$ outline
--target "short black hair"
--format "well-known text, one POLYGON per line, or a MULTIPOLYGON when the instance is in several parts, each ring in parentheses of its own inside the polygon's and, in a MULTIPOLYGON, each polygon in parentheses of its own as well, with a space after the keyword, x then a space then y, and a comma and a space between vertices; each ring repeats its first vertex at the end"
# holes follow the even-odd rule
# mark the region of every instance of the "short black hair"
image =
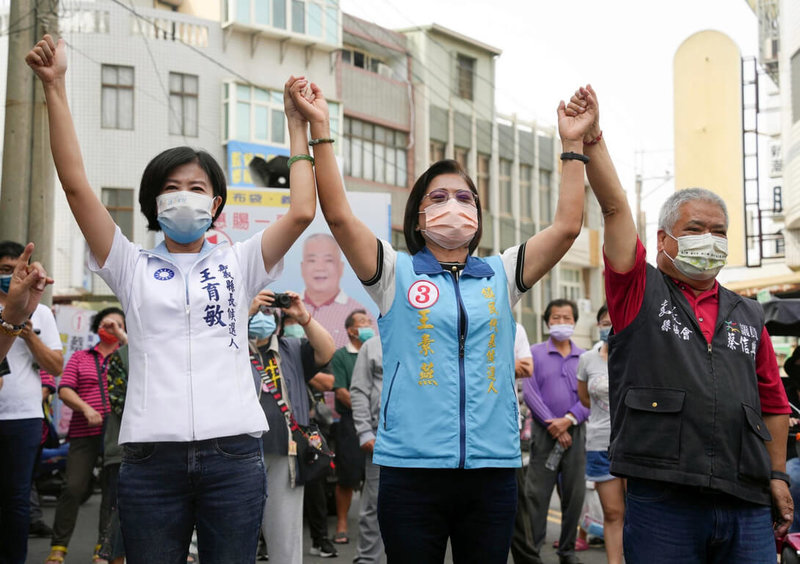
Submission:
POLYGON ((157 209, 156 198, 161 194, 165 180, 175 168, 193 162, 198 164, 207 174, 211 183, 214 196, 221 197, 221 202, 212 220, 212 226, 223 210, 227 196, 227 187, 224 172, 215 159, 206 151, 185 146, 179 146, 161 152, 150 161, 144 170, 140 184, 139 195, 140 210, 147 219, 149 231, 161 231, 157 218, 157 209))
POLYGON ((125 317, 123 310, 117 307, 108 307, 103 309, 96 313, 93 317, 90 325, 90 329, 93 333, 97 334, 101 323, 104 318, 111 314, 117 314, 122 317, 124 323, 125 317))
POLYGON ((431 182, 438 176, 445 174, 455 174, 464 179, 469 189, 475 196, 478 224, 477 230, 469 245, 470 254, 478 247, 482 234, 482 212, 477 190, 472 180, 461 165, 457 161, 450 159, 444 159, 433 164, 417 179, 409 194, 405 210, 403 228, 406 245, 410 254, 415 254, 424 248, 426 244, 421 232, 417 229, 419 222, 419 207, 431 182))
POLYGON ((556 299, 548 303, 544 312, 543 317, 544 322, 549 325, 549 320, 552 308, 555 307, 562 307, 567 306, 571 307, 573 315, 574 320, 577 324, 578 318, 578 311, 577 304, 571 300, 563 299, 556 299))
POLYGON ((603 316, 604 316, 608 313, 608 309, 607 304, 603 304, 599 309, 597 313, 596 319, 598 323, 599 323, 603 316))
POLYGON ((0 259, 10 257, 16 259, 22 254, 24 250, 24 246, 19 243, 12 241, 4 241, 0 243, 0 259))
POLYGON ((355 322, 355 315, 362 314, 368 317, 368 313, 363 309, 357 309, 350 312, 345 321, 345 328, 348 329, 354 326, 355 322))

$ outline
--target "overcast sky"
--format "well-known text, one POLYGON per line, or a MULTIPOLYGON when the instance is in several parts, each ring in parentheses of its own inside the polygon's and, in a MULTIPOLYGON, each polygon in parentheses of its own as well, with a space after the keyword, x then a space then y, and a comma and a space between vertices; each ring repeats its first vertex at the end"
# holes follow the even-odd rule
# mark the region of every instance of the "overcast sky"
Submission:
POLYGON ((757 19, 744 0, 565 0, 340 0, 343 11, 390 28, 399 28, 436 23, 501 49, 496 75, 498 111, 551 125, 556 122, 555 110, 559 100, 568 98, 577 86, 589 82, 596 88, 600 102, 602 128, 625 188, 632 193, 636 171, 648 178, 643 185, 648 222, 654 220, 658 207, 674 186, 657 178, 673 171, 673 56, 682 42, 698 31, 713 29, 725 33, 737 43, 743 56, 757 55, 757 19))

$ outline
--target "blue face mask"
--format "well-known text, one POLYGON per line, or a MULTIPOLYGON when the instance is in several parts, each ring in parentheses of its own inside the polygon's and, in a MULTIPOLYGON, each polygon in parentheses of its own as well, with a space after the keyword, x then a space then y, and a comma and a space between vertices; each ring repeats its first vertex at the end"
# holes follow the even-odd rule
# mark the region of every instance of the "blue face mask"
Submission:
POLYGON ((1 291, 7 294, 9 292, 11 279, 13 275, 11 273, 6 275, 0 275, 0 291, 1 291))
POLYGON ((358 338, 362 343, 366 341, 374 336, 374 332, 373 328, 369 327, 359 327, 358 330, 358 338))
POLYGON ((183 191, 160 194, 156 199, 158 213, 157 220, 161 228, 168 237, 177 243, 184 244, 194 242, 201 238, 212 223, 213 198, 207 195, 183 191))
POLYGON ((284 337, 297 338, 302 338, 306 335, 303 327, 298 324, 292 324, 290 325, 285 325, 283 331, 284 337))
POLYGON ((274 316, 265 314, 261 312, 257 312, 249 321, 248 332, 248 338, 259 340, 265 339, 273 334, 276 328, 274 316))
POLYGON ((600 340, 603 342, 607 343, 612 328, 610 327, 601 327, 600 329, 599 327, 599 332, 600 340))

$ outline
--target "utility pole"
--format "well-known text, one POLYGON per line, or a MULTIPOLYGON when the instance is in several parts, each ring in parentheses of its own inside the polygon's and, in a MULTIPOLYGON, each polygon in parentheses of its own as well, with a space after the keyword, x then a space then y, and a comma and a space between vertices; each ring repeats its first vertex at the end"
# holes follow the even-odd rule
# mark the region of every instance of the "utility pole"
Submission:
MULTIPOLYGON (((58 0, 13 0, 10 7, 9 38, 2 178, 0 182, 0 240, 13 240, 23 244, 32 241, 36 244, 35 259, 41 262, 50 273, 54 271, 53 236, 54 206, 54 168, 49 146, 48 123, 43 91, 33 73, 24 61, 25 55, 46 32, 58 37, 58 0)), ((52 296, 49 286, 42 302, 51 303, 52 296)))
POLYGON ((646 247, 646 221, 645 214, 642 208, 642 191, 643 179, 641 174, 637 174, 635 181, 636 209, 636 225, 638 237, 644 246, 646 247))

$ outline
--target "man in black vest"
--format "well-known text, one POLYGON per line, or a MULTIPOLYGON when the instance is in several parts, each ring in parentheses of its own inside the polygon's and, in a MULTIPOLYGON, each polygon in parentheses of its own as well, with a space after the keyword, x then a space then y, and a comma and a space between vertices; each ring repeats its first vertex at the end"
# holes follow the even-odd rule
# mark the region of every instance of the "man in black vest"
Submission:
MULTIPOLYGON (((696 188, 676 192, 664 203, 659 218, 657 266, 649 266, 626 199, 596 121, 584 140, 588 178, 605 216, 604 242, 606 293, 615 334, 610 337, 609 375, 612 423, 610 454, 612 474, 629 478, 623 541, 626 561, 655 563, 748 562, 776 562, 773 532, 782 536, 792 521, 793 507, 784 466, 789 408, 760 305, 720 286, 715 277, 726 260, 728 216, 723 200, 708 190, 696 188)), ((594 91, 581 89, 571 98, 570 111, 580 113, 594 91)))

